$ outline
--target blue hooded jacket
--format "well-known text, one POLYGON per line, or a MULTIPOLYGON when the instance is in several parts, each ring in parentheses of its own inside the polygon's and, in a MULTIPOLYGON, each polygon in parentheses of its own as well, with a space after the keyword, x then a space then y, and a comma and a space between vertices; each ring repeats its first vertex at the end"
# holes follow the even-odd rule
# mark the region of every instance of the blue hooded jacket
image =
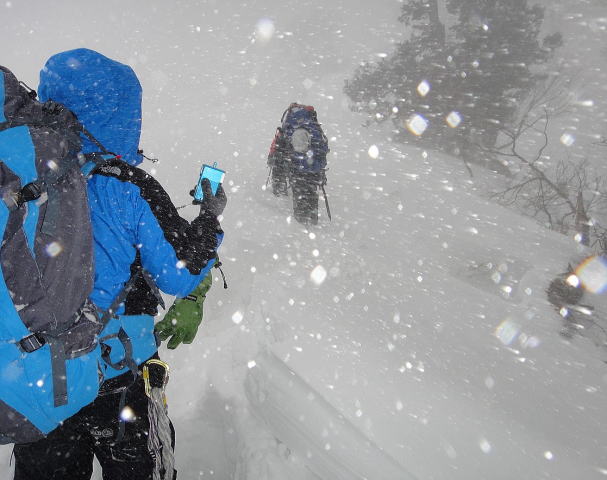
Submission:
MULTIPOLYGON (((137 77, 130 67, 108 58, 92 50, 82 48, 54 55, 48 60, 40 73, 40 83, 38 91, 41 102, 51 99, 67 106, 75 113, 80 121, 107 150, 121 156, 123 160, 132 165, 138 165, 142 160, 141 154, 137 153, 140 136, 142 117, 141 109, 142 89, 137 77)), ((87 138, 83 138, 83 153, 99 152, 99 147, 87 138)))
MULTIPOLYGON (((190 223, 179 216, 167 193, 153 177, 135 166, 143 159, 137 151, 140 137, 142 88, 132 68, 87 49, 78 49, 57 54, 49 59, 40 73, 39 94, 41 101, 53 100, 67 106, 105 148, 120 157, 95 168, 87 184, 94 238, 95 278, 91 300, 102 309, 107 310, 132 275, 131 267, 139 262, 163 292, 181 297, 186 296, 203 280, 215 262, 216 251, 224 235, 215 217, 200 216, 190 223)), ((117 334, 121 329, 127 332, 133 346, 133 357, 139 365, 155 354, 157 348, 153 330, 153 313, 138 303, 141 297, 134 295, 134 301, 126 300, 126 314, 110 321, 101 335, 101 339, 117 334)), ((119 362, 124 356, 124 350, 117 338, 106 341, 111 348, 111 362, 119 362)), ((84 138, 83 153, 100 152, 100 147, 84 138)), ((108 369, 106 379, 125 371, 108 369)), ((125 313, 125 306, 121 306, 117 313, 125 313)))

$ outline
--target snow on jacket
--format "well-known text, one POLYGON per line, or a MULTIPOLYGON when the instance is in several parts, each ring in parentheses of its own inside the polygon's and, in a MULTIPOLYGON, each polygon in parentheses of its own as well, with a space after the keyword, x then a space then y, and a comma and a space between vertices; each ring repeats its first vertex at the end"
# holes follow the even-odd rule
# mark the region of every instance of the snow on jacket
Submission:
MULTIPOLYGON (((180 217, 169 196, 153 177, 135 166, 142 160, 138 151, 141 123, 141 85, 132 69, 91 50, 78 49, 57 54, 49 59, 40 74, 39 96, 42 101, 53 100, 63 104, 75 113, 80 121, 106 149, 120 156, 121 160, 114 160, 95 169, 88 182, 88 191, 95 247, 95 280, 91 299, 102 309, 107 309, 132 275, 135 265, 141 264, 162 291, 181 297, 186 296, 203 280, 215 261, 216 251, 224 236, 216 217, 200 215, 191 223, 180 217)), ((108 324, 100 337, 115 334, 122 328, 131 338, 134 360, 140 365, 157 351, 153 330, 153 316, 156 312, 156 304, 148 305, 150 295, 135 288, 126 301, 126 313, 108 324)), ((111 360, 116 363, 125 352, 116 338, 106 342, 112 347, 111 360)), ((89 140, 83 144, 83 153, 99 152, 99 147, 89 140)), ((124 372, 108 370, 106 377, 110 378, 124 372)), ((147 289, 147 284, 140 279, 138 289, 147 289)), ((125 313, 123 306, 117 312, 125 313)))

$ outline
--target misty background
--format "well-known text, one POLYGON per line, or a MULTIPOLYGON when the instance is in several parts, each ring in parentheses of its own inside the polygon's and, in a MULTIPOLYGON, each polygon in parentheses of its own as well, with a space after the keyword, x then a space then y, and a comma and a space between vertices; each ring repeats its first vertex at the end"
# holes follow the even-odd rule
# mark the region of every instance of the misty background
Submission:
MULTIPOLYGON (((601 227, 606 224, 604 186, 607 126, 607 5, 603 0, 513 1, 449 0, 219 1, 70 1, 14 0, 1 2, 0 62, 35 89, 42 64, 54 53, 84 46, 132 66, 143 85, 142 149, 160 162, 141 165, 161 182, 178 207, 186 204, 202 163, 217 163, 226 173, 228 203, 222 224, 227 236, 220 250, 230 289, 223 290, 217 278, 205 304, 205 318, 194 344, 159 352, 172 368, 168 391, 170 414, 176 426, 179 479, 212 478, 243 480, 545 478, 606 478, 607 309, 603 296, 607 275, 600 256, 605 250, 601 227), (276 199, 265 189, 267 152, 284 109, 293 101, 314 105, 330 144, 327 192, 333 217, 329 222, 321 199, 319 227, 304 228, 293 220, 290 199, 276 199), (500 7, 507 27, 501 34, 516 44, 524 32, 506 21, 524 7, 543 7, 534 37, 545 57, 536 65, 518 65, 525 49, 512 48, 518 89, 502 88, 499 70, 483 70, 494 57, 492 23, 477 12, 500 7), (518 157, 510 155, 513 131, 518 157), (395 77, 372 74, 383 68, 395 77), (399 67, 399 51, 409 55, 399 67)), ((10 446, 0 447, 0 478, 11 479, 10 446)), ((192 219, 197 209, 184 206, 183 216, 192 219)), ((511 65, 502 61, 502 79, 511 65)))

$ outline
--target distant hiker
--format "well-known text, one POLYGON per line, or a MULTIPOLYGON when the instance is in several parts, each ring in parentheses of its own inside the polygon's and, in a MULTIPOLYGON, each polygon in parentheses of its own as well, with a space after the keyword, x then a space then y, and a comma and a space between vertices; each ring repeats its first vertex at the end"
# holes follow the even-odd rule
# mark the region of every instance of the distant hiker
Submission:
POLYGON ((272 190, 275 196, 288 195, 288 185, 292 188, 294 219, 303 224, 318 224, 318 214, 319 189, 323 190, 326 183, 326 157, 329 150, 327 139, 318 121, 316 112, 313 107, 292 103, 283 114, 280 127, 278 127, 268 155, 268 164, 271 168, 272 190))
MULTIPOLYGON (((99 336, 104 355, 104 381, 98 398, 40 441, 15 447, 15 479, 90 479, 95 455, 103 468, 103 480, 174 479, 174 431, 167 416, 163 389, 168 377, 168 367, 158 359, 153 319, 161 300, 158 289, 172 295, 194 298, 177 302, 198 302, 208 285, 204 281, 215 261, 217 249, 223 237, 218 218, 227 203, 222 186, 213 197, 209 182, 202 184, 205 192, 199 215, 190 223, 179 216, 167 193, 153 177, 135 166, 141 162, 142 156, 138 148, 141 124, 141 86, 132 69, 91 50, 79 49, 57 54, 49 59, 40 74, 40 97, 62 103, 74 112, 94 139, 84 137, 82 151, 89 162, 82 168, 89 175, 88 190, 94 239, 95 279, 91 300, 111 318, 99 336)), ((191 341, 200 319, 183 319, 175 326, 176 332, 184 341, 191 341)))
POLYGON ((0 68, 0 251, 0 444, 30 442, 40 439, 95 398, 99 387, 99 367, 101 352, 97 338, 101 326, 94 307, 88 299, 93 286, 93 242, 86 181, 80 170, 78 154, 81 147, 77 120, 70 112, 37 102, 34 95, 5 66, 0 68))

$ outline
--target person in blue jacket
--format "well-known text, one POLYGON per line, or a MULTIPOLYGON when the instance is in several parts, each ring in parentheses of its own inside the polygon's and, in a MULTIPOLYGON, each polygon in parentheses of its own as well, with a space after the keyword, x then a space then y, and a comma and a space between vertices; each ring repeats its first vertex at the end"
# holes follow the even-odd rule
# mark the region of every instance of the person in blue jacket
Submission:
MULTIPOLYGON (((40 73, 39 94, 41 101, 53 100, 69 108, 92 136, 83 138, 84 172, 89 175, 88 192, 94 239, 95 280, 91 299, 109 321, 100 335, 105 361, 103 375, 105 379, 97 399, 39 442, 15 446, 15 479, 90 479, 95 455, 102 466, 104 480, 123 479, 173 479, 176 475, 172 461, 175 435, 168 419, 163 423, 151 418, 150 412, 159 410, 152 402, 149 380, 161 384, 167 379, 162 362, 158 361, 157 342, 154 332, 154 317, 162 300, 157 289, 184 299, 179 301, 197 301, 198 289, 208 290, 208 281, 204 282, 216 260, 223 233, 218 219, 227 203, 222 186, 214 196, 207 181, 202 185, 205 192, 199 215, 191 222, 181 218, 165 190, 151 175, 135 166, 143 160, 139 147, 142 90, 136 75, 130 67, 85 48, 56 54, 49 59, 40 73), (142 378, 142 369, 146 371, 146 379, 142 378)), ((180 322, 191 332, 193 320, 196 329, 200 319, 175 320, 174 330, 179 334, 180 322)))

